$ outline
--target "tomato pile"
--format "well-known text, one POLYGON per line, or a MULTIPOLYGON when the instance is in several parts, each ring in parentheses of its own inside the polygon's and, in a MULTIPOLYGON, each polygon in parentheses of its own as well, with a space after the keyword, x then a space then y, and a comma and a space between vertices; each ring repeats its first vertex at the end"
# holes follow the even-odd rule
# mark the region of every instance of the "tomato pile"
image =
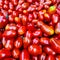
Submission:
POLYGON ((60 0, 0 0, 0 60, 60 60, 60 0))

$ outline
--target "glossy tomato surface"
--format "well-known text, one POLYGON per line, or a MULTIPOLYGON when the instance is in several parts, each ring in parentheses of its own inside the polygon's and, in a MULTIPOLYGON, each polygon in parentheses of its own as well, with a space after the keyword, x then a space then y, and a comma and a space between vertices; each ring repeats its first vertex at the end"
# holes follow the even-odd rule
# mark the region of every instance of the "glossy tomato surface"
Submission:
POLYGON ((60 60, 60 0, 0 0, 0 60, 60 60))

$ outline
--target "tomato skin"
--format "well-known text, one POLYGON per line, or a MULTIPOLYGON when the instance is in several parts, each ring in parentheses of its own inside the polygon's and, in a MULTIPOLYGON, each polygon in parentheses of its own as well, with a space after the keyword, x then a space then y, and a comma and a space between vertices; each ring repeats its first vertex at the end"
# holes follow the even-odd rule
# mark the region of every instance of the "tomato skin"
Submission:
POLYGON ((60 15, 60 9, 57 9, 57 14, 60 15))
POLYGON ((32 32, 28 30, 28 32, 27 30, 25 36, 29 38, 32 38, 33 37, 32 32))
POLYGON ((2 37, 2 44, 4 47, 5 48, 8 50, 12 50, 13 48, 14 38, 6 39, 8 38, 2 37))
POLYGON ((28 2, 24 2, 22 5, 22 6, 23 9, 27 9, 29 5, 29 3, 28 2))
POLYGON ((53 35, 54 33, 54 31, 53 26, 49 26, 43 22, 42 21, 38 21, 37 24, 37 26, 41 28, 42 32, 46 33, 48 35, 53 35))
POLYGON ((9 23, 11 24, 7 24, 5 27, 5 30, 15 30, 16 32, 17 29, 16 24, 12 23, 9 23))
POLYGON ((12 50, 13 48, 13 40, 15 39, 7 39, 6 43, 4 47, 9 50, 12 50))
POLYGON ((33 44, 28 47, 28 52, 32 55, 36 56, 42 53, 42 48, 40 46, 33 44))
POLYGON ((18 34, 21 35, 25 34, 26 32, 26 27, 25 26, 21 26, 18 30, 18 34))
POLYGON ((9 8, 7 4, 4 4, 3 7, 5 10, 9 10, 7 9, 9 8))
POLYGON ((60 55, 57 55, 56 58, 56 60, 60 60, 60 55))
POLYGON ((28 20, 30 23, 33 19, 33 14, 28 14, 28 20))
POLYGON ((60 60, 60 0, 0 0, 0 60, 60 60))
POLYGON ((11 58, 5 58, 2 60, 15 60, 17 59, 11 58))
POLYGON ((38 60, 38 56, 32 56, 32 60, 38 60))
POLYGON ((47 60, 55 60, 55 57, 52 55, 48 55, 46 59, 47 60))
POLYGON ((60 34, 60 22, 58 22, 55 27, 55 34, 60 34))
POLYGON ((39 41, 41 45, 49 45, 49 41, 50 39, 46 37, 42 37, 42 39, 41 37, 39 41))
POLYGON ((20 50, 15 48, 14 48, 12 52, 13 57, 15 58, 19 58, 20 52, 20 50))
POLYGON ((4 48, 3 47, 3 45, 1 41, 0 42, 0 49, 4 48))
POLYGON ((24 48, 28 48, 28 47, 31 43, 31 39, 27 37, 24 37, 23 42, 23 44, 24 48))
POLYGON ((39 38, 35 37, 32 41, 32 44, 37 44, 38 46, 39 42, 39 38))
POLYGON ((18 49, 22 47, 23 41, 22 43, 22 38, 18 37, 14 42, 15 49, 16 48, 18 49))
POLYGON ((36 30, 33 23, 27 23, 27 30, 34 31, 36 30))
MULTIPOLYGON (((10 23, 14 22, 14 16, 11 14, 9 16, 9 22, 12 22, 10 23)), ((10 12, 9 13, 13 13, 11 12, 10 12)))
POLYGON ((2 32, 0 32, 0 39, 2 39, 2 32))
POLYGON ((19 17, 15 17, 14 21, 16 22, 14 23, 18 23, 16 24, 21 23, 21 21, 19 17))
POLYGON ((18 12, 17 11, 13 11, 12 14, 14 17, 18 16, 18 12))
POLYGON ((9 9, 13 10, 14 8, 13 4, 11 3, 13 2, 9 2, 9 9))
POLYGON ((0 14, 0 28, 4 28, 8 22, 8 21, 3 15, 1 16, 0 14))
POLYGON ((46 54, 51 55, 56 55, 56 52, 49 46, 44 46, 44 48, 43 49, 46 54))
POLYGON ((22 18, 22 24, 25 25, 26 25, 28 20, 26 15, 23 15, 22 18))
POLYGON ((52 0, 52 3, 54 4, 59 0, 52 0))
POLYGON ((50 14, 46 13, 45 12, 44 17, 46 22, 50 22, 50 14))
POLYGON ((59 39, 51 38, 50 41, 50 45, 51 47, 55 52, 60 54, 60 40, 59 39))
POLYGON ((18 3, 18 0, 10 0, 15 7, 18 3))
POLYGON ((8 50, 4 48, 5 49, 1 49, 0 52, 0 59, 4 58, 5 57, 10 57, 11 56, 11 52, 8 50))
POLYGON ((41 30, 37 30, 33 32, 33 36, 36 37, 41 37, 42 35, 42 31, 41 30))
POLYGON ((44 20, 43 13, 42 11, 39 11, 38 16, 40 21, 43 21, 44 20))
POLYGON ((46 53, 43 52, 42 54, 38 56, 38 59, 41 60, 45 60, 46 58, 46 53))
POLYGON ((56 6, 50 6, 48 9, 48 13, 50 14, 54 14, 56 11, 56 6))
POLYGON ((16 31, 12 30, 6 30, 8 31, 4 31, 3 36, 4 37, 8 38, 12 38, 16 36, 16 31))
POLYGON ((20 59, 18 60, 30 60, 30 57, 28 52, 25 48, 24 51, 23 49, 20 55, 20 59))
POLYGON ((59 18, 58 14, 53 14, 52 16, 52 20, 53 24, 54 24, 58 23, 59 19, 59 18))

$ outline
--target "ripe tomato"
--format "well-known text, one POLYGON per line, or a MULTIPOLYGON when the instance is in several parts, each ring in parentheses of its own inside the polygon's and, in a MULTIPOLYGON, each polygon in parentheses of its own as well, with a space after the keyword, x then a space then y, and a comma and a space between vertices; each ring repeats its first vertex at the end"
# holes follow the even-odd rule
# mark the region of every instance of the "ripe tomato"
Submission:
POLYGON ((28 49, 28 50, 31 55, 36 55, 34 56, 38 55, 42 53, 42 48, 40 46, 33 44, 29 46, 28 49))

